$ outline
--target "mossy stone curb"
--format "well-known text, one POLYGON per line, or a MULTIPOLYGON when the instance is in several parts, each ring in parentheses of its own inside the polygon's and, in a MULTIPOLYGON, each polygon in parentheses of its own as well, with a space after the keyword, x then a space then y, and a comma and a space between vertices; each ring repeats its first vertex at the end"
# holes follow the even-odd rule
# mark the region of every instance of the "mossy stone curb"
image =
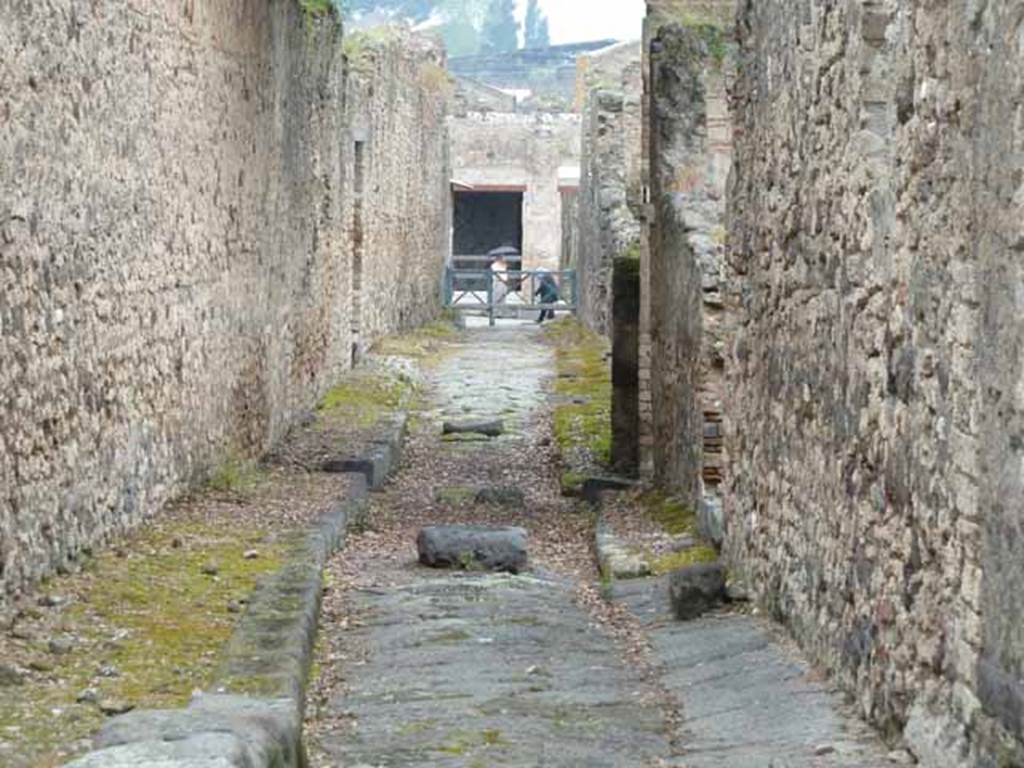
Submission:
POLYGON ((386 420, 376 428, 376 433, 362 456, 346 456, 327 460, 321 467, 322 471, 330 473, 359 473, 364 475, 370 488, 376 489, 382 486, 399 465, 407 429, 408 418, 405 413, 399 413, 386 420))
MULTIPOLYGON (((312 664, 324 585, 323 570, 329 558, 343 546, 349 526, 365 517, 369 479, 362 473, 354 473, 347 498, 336 503, 292 543, 283 567, 259 583, 246 611, 227 646, 211 692, 197 695, 184 710, 135 711, 109 721, 94 741, 95 751, 69 764, 67 768, 124 768, 143 765, 177 768, 303 768, 307 765, 302 742, 302 728, 306 684, 312 664)), ((405 415, 388 422, 375 446, 389 445, 388 474, 397 467, 406 429, 405 415)))

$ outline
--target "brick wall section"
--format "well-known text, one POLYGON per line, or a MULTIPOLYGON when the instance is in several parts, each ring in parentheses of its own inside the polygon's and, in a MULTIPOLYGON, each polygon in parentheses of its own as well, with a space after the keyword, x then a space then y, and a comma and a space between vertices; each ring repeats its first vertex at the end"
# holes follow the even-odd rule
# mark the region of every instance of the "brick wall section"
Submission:
POLYGON ((905 733, 923 766, 1004 766, 1024 764, 1020 744, 1024 715, 1024 592, 1022 455, 1024 443, 1022 217, 1024 54, 1020 37, 1024 2, 1003 0, 970 6, 909 0, 831 2, 765 0, 743 4, 739 21, 742 55, 736 92, 737 156, 730 220, 729 286, 743 314, 730 365, 727 547, 733 567, 744 571, 763 604, 854 694, 863 713, 892 734, 905 733))
MULTIPOLYGON (((156 4, 134 0, 107 0, 86 4, 62 0, 44 5, 11 1, 0 8, 0 231, 0 601, 151 515, 166 501, 202 478, 230 452, 257 455, 285 431, 296 415, 308 409, 351 358, 350 204, 344 193, 351 169, 339 27, 331 19, 307 20, 291 0, 156 4)), ((381 295, 394 305, 369 324, 375 331, 431 314, 437 297, 403 285, 381 295)), ((444 168, 418 168, 425 193, 382 205, 391 212, 403 204, 421 233, 437 207, 432 194, 448 178, 444 168)), ((411 102, 386 125, 392 135, 422 129, 405 121, 437 115, 432 95, 411 102)), ((439 142, 440 133, 426 132, 409 141, 439 142)))

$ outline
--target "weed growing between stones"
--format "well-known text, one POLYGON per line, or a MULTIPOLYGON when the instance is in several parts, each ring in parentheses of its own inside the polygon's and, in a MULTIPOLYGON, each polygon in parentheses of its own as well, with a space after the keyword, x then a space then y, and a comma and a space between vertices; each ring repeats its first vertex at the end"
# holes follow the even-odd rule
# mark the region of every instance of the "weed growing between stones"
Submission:
POLYGON ((326 15, 336 11, 337 7, 335 0, 299 0, 300 6, 305 14, 314 17, 326 15))
POLYGON ((382 26, 376 28, 349 33, 345 35, 342 46, 343 53, 351 69, 357 72, 367 72, 371 70, 376 57, 376 52, 382 48, 395 43, 399 38, 396 30, 387 26, 382 26))
POLYGON ((230 453, 228 457, 213 473, 208 482, 209 489, 225 493, 242 492, 252 488, 260 482, 264 475, 256 463, 235 453, 230 453))

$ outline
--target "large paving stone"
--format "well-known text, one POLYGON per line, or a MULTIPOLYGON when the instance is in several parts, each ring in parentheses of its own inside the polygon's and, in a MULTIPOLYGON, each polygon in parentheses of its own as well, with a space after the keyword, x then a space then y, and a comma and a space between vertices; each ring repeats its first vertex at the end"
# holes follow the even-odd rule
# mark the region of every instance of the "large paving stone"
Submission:
POLYGON ((473 526, 433 526, 422 529, 417 540, 420 563, 433 567, 481 568, 488 570, 520 573, 526 569, 528 560, 527 533, 523 528, 493 528, 473 526))
POLYGON ((324 738, 331 765, 403 768, 638 768, 660 765, 659 759, 670 754, 663 712, 644 692, 642 673, 622 659, 612 639, 594 628, 592 618, 575 603, 571 585, 525 576, 494 574, 450 574, 386 591, 366 590, 354 596, 365 619, 350 635, 351 646, 371 649, 366 664, 345 668, 346 694, 329 703, 330 710, 354 725, 324 738))

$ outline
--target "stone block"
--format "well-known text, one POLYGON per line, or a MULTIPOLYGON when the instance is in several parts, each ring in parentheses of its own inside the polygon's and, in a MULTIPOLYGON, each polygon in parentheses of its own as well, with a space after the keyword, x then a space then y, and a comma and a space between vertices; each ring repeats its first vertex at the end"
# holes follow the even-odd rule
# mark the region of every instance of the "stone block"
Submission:
POLYGON ((473 420, 460 422, 448 421, 444 421, 442 431, 444 435, 473 434, 477 434, 493 438, 501 436, 504 432, 504 423, 500 420, 473 420))
POLYGON ((726 596, 726 569, 719 563, 694 565, 674 572, 670 575, 669 592, 671 604, 676 617, 685 621, 695 619, 723 603, 726 596))
POLYGON ((521 508, 525 507, 526 501, 524 492, 521 489, 512 487, 488 487, 479 489, 475 496, 475 503, 480 504, 517 508, 521 508))
POLYGON ((522 527, 496 528, 452 525, 448 526, 433 526, 423 529, 418 536, 417 543, 420 563, 431 567, 448 568, 480 569, 509 572, 515 574, 526 570, 528 562, 527 533, 522 527))

